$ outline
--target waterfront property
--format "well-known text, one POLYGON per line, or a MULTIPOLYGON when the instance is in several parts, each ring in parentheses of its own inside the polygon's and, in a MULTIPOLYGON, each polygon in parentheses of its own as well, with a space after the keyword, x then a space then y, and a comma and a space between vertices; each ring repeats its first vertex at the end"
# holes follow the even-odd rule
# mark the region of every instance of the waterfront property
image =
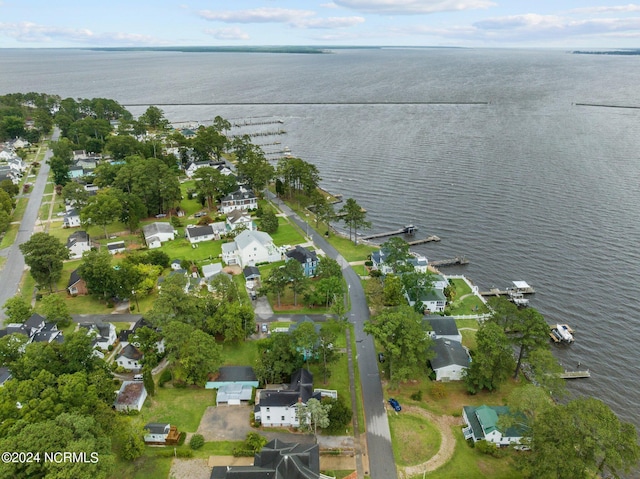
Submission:
POLYGON ((280 251, 276 248, 270 235, 262 231, 245 230, 238 235, 233 242, 222 244, 222 257, 224 262, 229 265, 254 266, 260 263, 268 263, 280 261, 282 257, 280 251))
POLYGON ((257 198, 253 191, 240 187, 238 190, 226 196, 221 199, 220 211, 225 214, 229 214, 233 211, 240 210, 244 210, 244 211, 256 209, 258 207, 257 198))
POLYGON ((305 277, 312 277, 316 275, 316 271, 318 264, 318 257, 316 252, 308 249, 297 244, 294 248, 285 252, 286 261, 294 260, 301 264, 305 277))
POLYGON ((472 438, 474 442, 481 440, 485 440, 499 446, 507 446, 513 444, 520 444, 523 439, 529 432, 529 428, 526 422, 526 418, 521 414, 517 415, 515 423, 511 426, 507 428, 501 428, 499 424, 500 417, 511 415, 509 408, 506 406, 489 406, 483 405, 478 407, 468 406, 463 406, 463 418, 466 425, 463 429, 465 439, 472 438))
POLYGON ((433 340, 432 349, 436 354, 430 361, 431 367, 436 375, 436 381, 458 381, 463 379, 464 372, 469 366, 471 361, 468 350, 458 341, 454 341, 447 339, 442 338, 433 340))

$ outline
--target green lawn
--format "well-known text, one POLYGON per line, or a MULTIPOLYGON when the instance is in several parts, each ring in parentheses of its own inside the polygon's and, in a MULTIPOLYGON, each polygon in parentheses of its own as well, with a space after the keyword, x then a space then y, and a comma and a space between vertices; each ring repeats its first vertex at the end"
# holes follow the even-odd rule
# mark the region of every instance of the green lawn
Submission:
POLYGON ((343 257, 349 262, 367 260, 371 253, 379 249, 379 248, 363 244, 354 245, 353 241, 346 238, 335 235, 331 235, 328 239, 329 243, 338 250, 343 257))
POLYGON ((5 233, 0 244, 0 249, 10 246, 13 244, 17 236, 19 229, 20 224, 11 224, 8 229, 5 233))
POLYGON ((205 410, 209 406, 215 406, 214 391, 197 388, 187 388, 183 389, 173 388, 163 388, 157 387, 155 396, 147 398, 141 412, 144 423, 153 422, 164 422, 176 425, 181 432, 196 432, 205 410))
POLYGON ((176 259, 193 261, 197 263, 202 263, 215 262, 219 261, 219 255, 221 255, 223 241, 208 241, 194 244, 193 246, 186 238, 180 237, 178 239, 164 243, 161 249, 164 252, 172 259, 176 259))
POLYGON ((28 198, 18 198, 16 202, 16 206, 13 213, 12 221, 21 221, 22 219, 28 203, 28 198))
POLYGON ((232 344, 228 343, 222 343, 222 351, 223 365, 228 366, 232 365, 243 366, 252 366, 255 364, 258 357, 257 341, 244 341, 244 342, 232 344))
POLYGON ((421 417, 412 415, 404 412, 398 413, 391 411, 388 415, 395 460, 397 465, 404 466, 410 466, 420 464, 427 461, 437 453, 440 447, 441 440, 441 436, 437 428, 427 420, 421 417))
POLYGON ((294 245, 303 243, 306 241, 304 237, 295 226, 290 223, 286 218, 278 217, 279 226, 276 232, 271 234, 273 241, 276 246, 289 245, 294 245))
POLYGON ((126 461, 117 461, 113 473, 110 477, 112 479, 129 478, 134 479, 167 479, 170 471, 172 459, 171 457, 159 457, 158 452, 166 448, 156 448, 146 447, 143 456, 132 462, 126 461))
MULTIPOLYGON (((500 458, 496 458, 479 453, 475 448, 471 448, 465 441, 460 427, 453 427, 454 435, 456 439, 456 451, 451 461, 435 471, 427 473, 425 477, 432 479, 517 479, 524 477, 514 467, 510 456, 500 458)), ((423 475, 419 475, 411 479, 422 479, 423 475)))

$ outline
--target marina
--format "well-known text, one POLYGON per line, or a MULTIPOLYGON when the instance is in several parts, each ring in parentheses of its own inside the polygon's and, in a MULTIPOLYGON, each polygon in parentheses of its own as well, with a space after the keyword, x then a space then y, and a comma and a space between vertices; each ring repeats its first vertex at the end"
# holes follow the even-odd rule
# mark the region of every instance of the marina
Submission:
POLYGON ((512 281, 513 286, 502 290, 498 288, 491 288, 490 290, 478 293, 482 296, 500 296, 519 297, 519 295, 534 294, 535 292, 534 288, 524 281, 512 281))
POLYGON ((413 235, 417 231, 417 227, 411 224, 407 225, 400 229, 381 233, 370 235, 364 236, 360 238, 363 240, 368 240, 398 235, 402 234, 413 235))

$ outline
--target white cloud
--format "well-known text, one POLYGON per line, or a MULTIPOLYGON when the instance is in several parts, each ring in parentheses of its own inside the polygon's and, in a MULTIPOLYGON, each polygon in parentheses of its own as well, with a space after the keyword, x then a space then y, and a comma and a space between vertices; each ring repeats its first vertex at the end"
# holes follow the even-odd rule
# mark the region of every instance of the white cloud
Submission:
POLYGON ((640 5, 632 4, 628 4, 626 5, 610 6, 588 7, 578 8, 569 10, 567 13, 574 14, 599 14, 627 12, 636 12, 640 11, 640 5))
POLYGON ((205 29, 204 32, 212 36, 217 39, 222 40, 247 40, 251 37, 248 34, 237 27, 228 27, 230 28, 212 29, 205 29))
POLYGON ((277 8, 259 8, 259 9, 228 11, 215 11, 205 10, 199 12, 199 16, 210 21, 217 21, 227 23, 239 23, 243 24, 252 23, 281 23, 298 28, 321 29, 346 28, 351 27, 362 23, 366 20, 360 16, 342 17, 317 17, 316 12, 305 10, 297 10, 277 8))
POLYGON ((155 45, 164 43, 156 38, 146 35, 118 32, 96 33, 88 29, 75 29, 41 25, 30 22, 22 22, 18 23, 0 23, 0 35, 8 36, 22 42, 28 43, 37 42, 47 43, 56 40, 67 41, 75 43, 100 44, 111 44, 115 43, 119 44, 136 45, 142 44, 149 45, 155 45))
POLYGON ((367 13, 371 13, 389 15, 401 15, 426 14, 449 11, 458 11, 476 9, 485 9, 497 5, 493 1, 487 0, 333 0, 337 5, 343 7, 367 13))
POLYGON ((198 12, 199 16, 207 20, 224 22, 229 23, 290 23, 298 21, 303 18, 313 17, 316 12, 305 10, 297 10, 277 8, 259 8, 257 9, 230 11, 215 11, 205 10, 198 12))
MULTIPOLYGON (((333 2, 329 2, 329 3, 320 4, 319 6, 323 8, 335 9, 340 7, 333 2)), ((0 4, 1 6, 1 2, 0 0, 0 4)))

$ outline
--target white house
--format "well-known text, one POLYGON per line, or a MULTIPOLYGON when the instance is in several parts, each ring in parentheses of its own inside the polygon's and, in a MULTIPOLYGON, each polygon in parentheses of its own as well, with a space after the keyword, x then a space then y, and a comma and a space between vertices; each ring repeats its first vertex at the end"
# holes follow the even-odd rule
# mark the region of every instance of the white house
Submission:
POLYGON ((468 406, 463 406, 463 418, 466 425, 463 429, 465 439, 472 438, 474 442, 481 440, 485 440, 499 446, 507 446, 513 444, 520 444, 523 439, 529 432, 529 428, 526 422, 526 418, 521 414, 516 416, 515 424, 505 430, 501 430, 498 423, 500 416, 509 416, 510 412, 508 406, 489 406, 483 405, 478 407, 468 406))
POLYGON ((245 230, 238 235, 232 243, 223 243, 222 250, 223 261, 230 265, 237 264, 243 267, 248 265, 253 266, 260 263, 269 263, 278 261, 282 259, 282 255, 279 250, 273 243, 271 236, 267 233, 259 231, 245 230))
POLYGON ((99 322, 95 323, 82 323, 78 326, 87 330, 87 334, 92 336, 94 340, 94 347, 106 350, 110 346, 114 344, 117 338, 116 329, 114 323, 108 323, 99 322))
POLYGON ((163 222, 156 222, 146 225, 142 229, 146 243, 149 249, 159 248, 164 242, 174 240, 177 232, 170 223, 163 222))
POLYGON ((123 382, 115 400, 114 405, 115 410, 125 412, 132 410, 141 410, 147 396, 147 392, 142 381, 123 381, 123 382))
POLYGON ((433 282, 430 290, 422 293, 419 298, 411 297, 405 291, 405 296, 410 306, 414 306, 416 301, 420 301, 423 303, 425 310, 427 310, 431 313, 442 313, 445 309, 447 300, 443 290, 448 286, 448 280, 440 275, 432 275, 431 277, 433 282))
POLYGON ((286 389, 268 389, 260 390, 256 396, 256 405, 254 409, 254 415, 256 420, 261 422, 263 426, 270 427, 299 427, 299 422, 297 408, 298 402, 305 406, 309 399, 314 398, 320 401, 322 393, 314 391, 313 386, 313 377, 312 373, 305 369, 301 369, 293 373, 290 386, 286 389))
POLYGON ((68 238, 66 246, 69 252, 69 259, 78 259, 82 257, 83 253, 90 250, 91 248, 90 238, 87 232, 82 230, 78 230, 71 234, 68 238))
POLYGON ((455 318, 447 316, 426 315, 423 320, 428 322, 431 329, 431 335, 433 339, 444 339, 461 343, 462 341, 462 336, 456 325, 455 318))
POLYGON ((251 230, 255 229, 254 224, 252 218, 248 213, 243 210, 233 210, 227 214, 226 223, 230 231, 234 231, 237 229, 244 229, 251 230))
POLYGON ((246 211, 248 210, 257 209, 258 205, 256 196, 252 190, 248 190, 241 186, 238 190, 228 195, 221 199, 220 211, 225 214, 228 214, 233 211, 240 210, 246 211))
POLYGON ((213 263, 207 264, 202 266, 202 271, 204 281, 208 281, 215 276, 223 272, 222 263, 213 263))
POLYGON ((107 249, 110 254, 114 255, 120 253, 124 253, 126 249, 124 241, 117 241, 119 242, 115 242, 107 243, 107 249))
POLYGON ((81 224, 79 212, 74 208, 70 208, 72 209, 67 210, 63 219, 63 227, 66 228, 75 227, 79 227, 81 224))
POLYGON ((191 244, 193 244, 205 241, 211 241, 219 239, 216 234, 212 226, 210 225, 195 226, 197 225, 190 225, 185 228, 185 236, 191 244))
POLYGON ((132 371, 140 370, 142 366, 141 361, 144 355, 136 347, 131 344, 126 345, 117 357, 116 360, 117 365, 125 369, 132 371))
POLYGON ((172 445, 177 444, 179 438, 179 434, 176 426, 172 426, 168 423, 149 423, 144 426, 146 433, 144 436, 144 442, 148 444, 167 445, 172 445))
POLYGON ((470 357, 467 349, 459 342, 441 338, 433 341, 432 349, 436 354, 430 361, 431 367, 436 375, 436 381, 458 381, 463 379, 464 372, 470 365, 470 357))

